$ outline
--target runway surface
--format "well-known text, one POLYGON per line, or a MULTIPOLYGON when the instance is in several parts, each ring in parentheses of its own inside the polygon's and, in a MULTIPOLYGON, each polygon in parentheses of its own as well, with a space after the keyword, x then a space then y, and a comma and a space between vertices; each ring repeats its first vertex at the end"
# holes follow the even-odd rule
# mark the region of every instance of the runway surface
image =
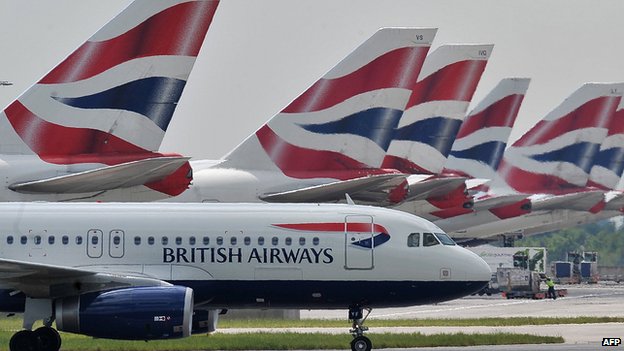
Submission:
MULTIPOLYGON (((537 300, 520 299, 506 300, 499 295, 493 296, 475 296, 433 305, 374 310, 368 319, 449 319, 499 317, 503 318, 514 317, 574 317, 578 316, 613 317, 624 317, 624 284, 608 284, 556 286, 568 290, 568 296, 564 298, 537 300)), ((461 327, 371 328, 371 332, 380 333, 388 332, 399 333, 408 333, 419 332, 425 334, 452 333, 460 332, 469 333, 483 333, 506 332, 553 336, 562 336, 566 344, 550 345, 521 345, 497 346, 420 348, 417 350, 506 350, 510 351, 525 350, 595 350, 602 347, 602 339, 614 337, 624 338, 624 323, 601 323, 599 324, 580 324, 502 327, 485 327, 481 326, 461 327)), ((301 312, 301 318, 345 319, 345 328, 299 328, 277 329, 263 328, 244 331, 279 332, 283 331, 302 332, 348 333, 347 310, 314 310, 301 312)), ((225 333, 242 332, 235 329, 221 329, 225 333)), ((624 349, 623 345, 614 349, 624 349)))

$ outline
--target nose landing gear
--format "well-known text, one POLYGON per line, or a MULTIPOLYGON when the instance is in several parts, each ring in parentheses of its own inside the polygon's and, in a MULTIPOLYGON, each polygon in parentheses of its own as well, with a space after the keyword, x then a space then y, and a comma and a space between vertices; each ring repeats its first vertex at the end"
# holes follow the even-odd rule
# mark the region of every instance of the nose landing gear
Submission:
POLYGON ((349 318, 352 322, 352 328, 350 331, 354 338, 351 342, 351 347, 352 351, 371 351, 372 347, 370 339, 364 336, 364 332, 368 330, 368 327, 363 326, 365 321, 373 309, 370 308, 364 308, 360 306, 356 305, 357 306, 349 306, 349 318), (363 310, 366 309, 366 316, 363 316, 363 310))

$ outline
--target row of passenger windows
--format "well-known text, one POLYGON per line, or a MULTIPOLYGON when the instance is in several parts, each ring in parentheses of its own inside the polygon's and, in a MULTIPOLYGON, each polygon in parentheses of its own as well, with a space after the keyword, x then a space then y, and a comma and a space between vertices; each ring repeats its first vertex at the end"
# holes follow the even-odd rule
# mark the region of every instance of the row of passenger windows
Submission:
POLYGON ((446 234, 442 233, 426 233, 413 233, 408 236, 407 243, 408 247, 419 247, 421 244, 421 235, 422 237, 422 246, 428 247, 437 245, 441 243, 444 245, 452 246, 457 244, 446 234))
MULTIPOLYGON (((219 236, 214 240, 217 245, 222 246, 226 240, 223 236, 219 236)), ((163 235, 159 241, 164 246, 169 245, 169 237, 163 235)), ((188 238, 188 245, 195 246, 198 241, 196 237, 192 236, 188 238)), ((32 238, 35 245, 42 245, 42 237, 38 235, 32 238)), ((120 245, 122 239, 118 234, 113 237, 113 245, 120 245)), ((211 239, 205 235, 200 242, 205 246, 210 245, 211 239)), ((287 246, 293 245, 293 240, 290 236, 283 239, 283 243, 287 246)), ((69 236, 65 235, 61 237, 61 243, 67 246, 70 242, 69 236)), ((252 241, 251 237, 246 236, 241 240, 246 246, 251 245, 252 241)), ((99 236, 91 236, 91 245, 99 245, 99 236)), ((238 244, 238 237, 229 237, 229 244, 233 246, 238 244)), ((12 245, 16 241, 12 235, 6 237, 6 244, 12 245)), ((19 237, 19 242, 24 245, 28 243, 28 237, 24 235, 19 237)), ((79 235, 74 238, 75 244, 80 245, 83 243, 83 237, 79 235)), ((143 239, 139 236, 134 236, 134 245, 141 245, 143 239)), ((146 241, 148 245, 154 245, 156 241, 155 237, 149 236, 146 241)), ((48 236, 48 245, 54 245, 56 241, 56 236, 48 236)), ((175 245, 183 245, 183 237, 174 237, 175 245)), ((271 245, 279 245, 280 240, 277 236, 270 239, 271 245)), ((265 243, 265 238, 261 236, 257 238, 257 244, 262 247, 265 243)), ((318 246, 320 242, 319 237, 314 237, 311 241, 313 246, 318 246)), ((298 244, 302 246, 306 245, 306 238, 301 236, 298 240, 298 244)))

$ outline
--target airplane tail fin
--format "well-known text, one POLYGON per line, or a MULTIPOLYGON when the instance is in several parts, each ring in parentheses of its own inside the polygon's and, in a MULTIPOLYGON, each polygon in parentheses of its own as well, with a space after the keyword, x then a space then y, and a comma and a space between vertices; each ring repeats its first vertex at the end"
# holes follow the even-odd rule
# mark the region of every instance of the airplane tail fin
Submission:
POLYGON ((0 116, 0 153, 9 154, 37 155, 45 161, 53 162, 77 155, 148 153, 158 150, 218 5, 218 0, 160 0, 136 0, 5 109, 0 116))
POLYGON ((416 81, 437 29, 397 28, 382 28, 366 41, 269 121, 224 157, 223 167, 250 169, 279 170, 288 176, 299 178, 324 177, 342 179, 353 178, 353 171, 372 168, 378 168, 390 142, 392 132, 396 126, 408 100, 411 88, 416 81))
POLYGON ((591 169, 589 180, 587 185, 604 190, 615 190, 622 176, 624 169, 624 101, 621 101, 619 106, 610 124, 608 134, 600 146, 600 149, 594 158, 594 163, 591 169))
POLYGON ((624 84, 604 83, 586 83, 563 102, 506 150, 498 170, 499 175, 513 190, 524 193, 547 193, 558 194, 586 186, 594 157, 607 134, 608 129, 624 90, 624 84))
POLYGON ((493 45, 445 45, 438 48, 428 56, 418 81, 413 90, 405 111, 402 116, 387 153, 382 164, 382 168, 391 168, 407 173, 437 174, 441 172, 467 108, 472 98, 490 55, 493 45))
POLYGON ((493 179, 506 147, 509 136, 530 82, 529 78, 507 78, 500 81, 496 86, 467 116, 461 126, 454 142, 448 159, 443 172, 462 175, 473 178, 493 179))

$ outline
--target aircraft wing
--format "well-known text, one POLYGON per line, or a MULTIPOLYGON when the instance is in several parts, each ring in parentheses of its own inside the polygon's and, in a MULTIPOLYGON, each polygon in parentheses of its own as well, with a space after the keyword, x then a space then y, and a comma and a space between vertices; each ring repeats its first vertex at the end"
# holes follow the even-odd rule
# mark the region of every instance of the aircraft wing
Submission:
POLYGON ((261 199, 268 202, 278 202, 282 203, 291 202, 323 202, 344 200, 346 192, 355 200, 360 200, 369 202, 380 202, 387 201, 388 194, 385 190, 392 190, 391 188, 399 185, 405 180, 406 176, 402 174, 381 174, 352 179, 313 186, 283 192, 267 194, 260 196, 261 199))
POLYGON ((0 258, 0 283, 4 286, 9 286, 34 298, 54 298, 110 289, 134 286, 165 286, 172 285, 161 280, 147 277, 91 271, 84 269, 19 261, 0 258))
POLYGON ((556 209, 567 210, 588 211, 597 204, 604 199, 604 191, 592 190, 591 191, 587 191, 537 198, 531 197, 532 209, 534 211, 547 210, 558 210, 556 209))
POLYGON ((444 195, 462 186, 467 179, 466 177, 456 176, 448 176, 442 177, 430 176, 424 179, 411 176, 408 179, 409 190, 406 202, 408 201, 424 200, 431 197, 440 196, 444 195))
POLYGON ((161 180, 168 176, 187 162, 190 158, 178 156, 164 156, 138 160, 76 173, 44 179, 13 184, 9 186, 10 189, 21 193, 82 193, 103 191, 140 185, 161 180))

